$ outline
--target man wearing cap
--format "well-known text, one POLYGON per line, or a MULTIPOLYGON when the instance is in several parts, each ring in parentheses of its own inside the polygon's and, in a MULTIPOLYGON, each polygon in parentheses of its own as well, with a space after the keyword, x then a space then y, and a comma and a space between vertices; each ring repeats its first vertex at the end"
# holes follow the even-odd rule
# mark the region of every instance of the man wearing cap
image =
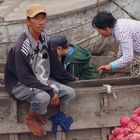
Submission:
POLYGON ((28 28, 27 31, 21 34, 10 51, 8 56, 7 61, 5 68, 5 86, 9 94, 14 98, 20 101, 28 101, 30 104, 30 111, 24 118, 24 122, 35 136, 43 136, 46 134, 45 130, 41 126, 41 124, 44 123, 48 105, 55 106, 59 105, 63 105, 64 109, 69 104, 71 100, 75 98, 75 92, 72 88, 62 84, 58 83, 59 82, 64 83, 75 80, 71 75, 64 70, 57 57, 53 52, 51 48, 48 47, 47 43, 46 34, 43 33, 46 25, 46 12, 44 6, 40 4, 32 4, 27 8, 26 13, 27 17, 26 22, 28 28))

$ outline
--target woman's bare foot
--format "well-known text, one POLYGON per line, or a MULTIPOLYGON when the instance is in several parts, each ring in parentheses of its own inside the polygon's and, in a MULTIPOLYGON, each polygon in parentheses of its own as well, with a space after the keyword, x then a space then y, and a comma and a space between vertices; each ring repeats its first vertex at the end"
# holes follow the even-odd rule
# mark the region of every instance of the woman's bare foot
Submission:
POLYGON ((31 131, 33 134, 33 135, 41 137, 47 134, 46 133, 45 131, 41 126, 38 121, 39 114, 32 112, 31 112, 29 113, 24 117, 24 121, 25 123, 31 131))

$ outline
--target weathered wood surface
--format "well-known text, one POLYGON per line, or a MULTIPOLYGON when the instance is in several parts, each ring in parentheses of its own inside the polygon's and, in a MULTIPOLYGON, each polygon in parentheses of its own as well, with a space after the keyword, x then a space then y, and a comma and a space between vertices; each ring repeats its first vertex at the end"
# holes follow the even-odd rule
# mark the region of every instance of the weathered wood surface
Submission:
MULTIPOLYGON (((85 84, 85 88, 83 88, 83 83, 81 87, 75 88, 77 97, 71 104, 69 109, 68 109, 73 116, 74 118, 74 122, 71 128, 72 129, 84 129, 93 128, 110 127, 118 125, 118 119, 120 115, 123 115, 131 113, 133 109, 134 109, 139 106, 140 106, 140 102, 139 98, 140 94, 140 86, 138 83, 139 78, 123 78, 119 79, 118 77, 118 80, 114 79, 106 79, 109 81, 113 83, 114 81, 114 85, 112 86, 112 91, 116 93, 117 98, 114 98, 113 94, 108 94, 106 90, 104 87, 98 84, 95 87, 91 85, 90 87, 85 84), (124 84, 123 86, 123 82, 127 82, 124 84), (133 82, 133 85, 131 85, 131 82, 133 82)), ((10 113, 10 118, 9 122, 6 123, 6 119, 0 126, 0 133, 12 133, 18 133, 29 132, 29 130, 22 123, 17 125, 16 121, 13 120, 17 117, 16 114, 16 108, 15 103, 16 101, 12 102, 14 101, 8 97, 5 93, 1 93, 0 99, 1 98, 0 106, 3 111, 1 115, 6 115, 7 112, 9 112, 7 118, 8 119, 10 113), (11 108, 11 113, 9 110, 10 106, 11 108), (9 107, 7 107, 7 106, 9 102, 9 107), (10 129, 9 128, 15 128, 13 129, 8 130, 10 129)), ((25 114, 23 114, 24 109, 22 108, 17 111, 19 112, 21 116, 25 114)), ((105 83, 104 80, 98 81, 100 83, 105 83)), ((90 85, 93 81, 87 81, 90 85)), ((47 128, 45 129, 50 130, 50 128, 51 127, 47 128)))
POLYGON ((103 85, 104 84, 109 84, 113 86, 116 86, 114 85, 118 86, 129 85, 133 85, 140 84, 140 77, 118 77, 114 78, 108 78, 102 79, 88 80, 84 80, 80 81, 72 82, 67 85, 69 85, 75 88, 79 88, 92 87, 99 87, 103 85))
POLYGON ((89 88, 77 89, 77 98, 71 105, 70 109, 73 115, 75 121, 71 128, 74 128, 78 127, 81 128, 92 128, 109 127, 118 125, 118 122, 119 116, 123 115, 127 115, 131 113, 133 109, 134 109, 139 106, 140 106, 140 102, 139 98, 140 94, 140 86, 138 85, 131 85, 129 86, 119 86, 121 87, 114 86, 112 89, 115 93, 117 97, 116 99, 114 98, 112 94, 107 94, 105 91, 100 88, 89 88), (107 102, 103 102, 106 100, 107 97, 107 102), (105 107, 108 106, 108 108, 105 107))

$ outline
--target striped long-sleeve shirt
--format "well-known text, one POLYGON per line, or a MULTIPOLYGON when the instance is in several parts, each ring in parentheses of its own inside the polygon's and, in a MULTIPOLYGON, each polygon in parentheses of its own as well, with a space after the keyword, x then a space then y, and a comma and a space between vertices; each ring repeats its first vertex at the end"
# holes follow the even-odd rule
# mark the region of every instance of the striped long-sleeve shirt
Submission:
POLYGON ((113 29, 113 36, 118 43, 119 45, 118 57, 120 57, 115 61, 114 61, 111 63, 112 69, 119 68, 121 68, 125 66, 131 62, 135 57, 140 56, 140 21, 133 20, 127 19, 118 19, 113 29))

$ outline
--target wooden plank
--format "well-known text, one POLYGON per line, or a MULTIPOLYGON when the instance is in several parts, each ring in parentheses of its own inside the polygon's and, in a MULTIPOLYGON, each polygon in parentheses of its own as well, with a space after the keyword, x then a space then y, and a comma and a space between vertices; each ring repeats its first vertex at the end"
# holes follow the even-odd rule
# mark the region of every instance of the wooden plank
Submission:
POLYGON ((9 135, 7 135, 3 134, 5 135, 1 134, 0 136, 0 140, 9 140, 9 135))
POLYGON ((62 140, 62 132, 60 131, 59 130, 56 134, 56 140, 62 140))
POLYGON ((74 82, 72 82, 68 83, 68 85, 74 88, 79 88, 94 87, 99 87, 103 85, 104 84, 109 84, 113 86, 118 85, 118 86, 121 85, 119 86, 126 85, 131 85, 140 84, 140 77, 118 77, 116 78, 108 78, 102 79, 86 80, 82 80, 74 82))
POLYGON ((101 130, 99 129, 85 129, 81 130, 71 131, 70 132, 66 134, 66 140, 101 140, 101 130))
POLYGON ((4 82, 4 73, 0 73, 0 84, 2 84, 3 86, 4 82))
POLYGON ((101 136, 102 140, 107 140, 107 137, 110 133, 110 129, 108 128, 101 128, 101 136))
MULTIPOLYGON (((74 122, 71 127, 71 130, 79 129, 98 128, 109 127, 118 126, 119 124, 119 117, 123 115, 130 115, 132 112, 136 107, 140 106, 140 102, 139 98, 140 94, 140 85, 130 85, 128 86, 123 86, 117 87, 119 86, 113 86, 112 90, 113 89, 117 96, 117 99, 114 99, 113 95, 109 94, 108 95, 109 108, 107 113, 101 110, 100 101, 100 95, 98 95, 102 92, 105 92, 105 89, 99 88, 80 88, 76 90, 77 96, 76 100, 74 100, 71 104, 70 108, 70 112, 73 116, 74 122), (130 95, 134 94, 133 95, 133 96, 130 95)), ((27 127, 23 124, 19 123, 20 124, 14 123, 8 123, 4 122, 6 123, 1 123, 0 128, 0 134, 11 133, 23 133, 30 132, 27 127)), ((44 128, 48 131, 52 130, 51 129, 51 124, 47 124, 48 125, 44 128)))
MULTIPOLYGON (((0 134, 14 134, 25 133, 30 132, 26 125, 21 123, 17 123, 19 124, 15 123, 11 122, 12 123, 8 122, 10 123, 6 122, 8 123, 5 122, 3 123, 1 123, 0 126, 0 134)), ((50 130, 50 125, 46 127, 45 127, 48 132, 50 132, 51 128, 50 130)))
POLYGON ((13 105, 13 102, 16 102, 12 99, 10 98, 6 98, 4 97, 3 99, 3 95, 1 99, 0 97, 0 122, 10 122, 8 121, 13 122, 15 120, 14 117, 14 115, 10 115, 13 113, 12 107, 13 107, 12 103, 13 105))
MULTIPOLYGON (((92 87, 90 88, 96 87, 100 87, 104 84, 110 84, 112 86, 116 86, 131 85, 135 85, 140 84, 140 77, 121 77, 117 78, 110 78, 102 79, 88 80, 84 80, 72 82, 68 83, 68 85, 74 88, 82 88, 86 89, 88 87, 92 87)), ((4 97, 5 98, 9 98, 9 95, 5 93, 6 91, 4 87, 4 85, 0 85, 0 99, 4 97)))
MULTIPOLYGON (((13 118, 12 122, 13 120, 13 123, 17 123, 17 102, 14 100, 12 100, 11 109, 11 117, 13 118)), ((18 140, 19 138, 18 139, 18 134, 10 134, 10 140, 18 140)))
POLYGON ((115 99, 112 94, 107 94, 108 98, 106 102, 107 102, 108 106, 104 105, 105 109, 108 108, 108 110, 107 112, 103 110, 102 109, 100 103, 101 97, 100 99, 99 93, 104 92, 106 91, 99 88, 78 88, 76 92, 77 93, 77 97, 75 101, 71 103, 70 110, 70 111, 73 116, 74 122, 72 125, 72 129, 79 128, 89 128, 108 127, 118 126, 119 124, 119 120, 120 116, 128 115, 129 116, 135 108, 140 106, 140 99, 139 101, 140 95, 140 85, 131 85, 127 86, 113 86, 112 89, 116 94, 117 98, 115 99))
POLYGON ((100 99, 101 111, 104 112, 108 113, 109 109, 109 105, 108 96, 107 92, 101 92, 100 95, 100 99))
POLYGON ((62 130, 60 126, 58 126, 57 129, 56 136, 56 140, 66 140, 66 136, 64 132, 62 130))
POLYGON ((19 140, 56 140, 55 135, 49 132, 47 132, 47 134, 45 136, 41 137, 34 136, 32 133, 23 133, 19 134, 19 140))
MULTIPOLYGON (((77 130, 95 128, 93 129, 99 128, 119 126, 119 117, 123 115, 130 115, 135 108, 139 106, 140 106, 140 99, 139 101, 140 95, 140 85, 126 85, 124 86, 112 86, 112 90, 116 93, 117 97, 115 100, 112 94, 107 94, 107 98, 108 98, 105 103, 110 105, 108 106, 105 105, 105 109, 108 108, 108 112, 104 112, 101 108, 100 101, 101 100, 100 93, 105 93, 106 91, 107 90, 102 87, 78 88, 76 89, 77 97, 71 104, 70 108, 70 112, 73 116, 74 122, 71 127, 71 130, 77 130), (134 94, 133 95, 133 96, 130 95, 134 94)), ((0 134, 15 134, 31 132, 29 130, 24 124, 15 122, 12 119, 11 123, 5 122, 0 123, 0 134)), ((51 128, 51 124, 49 123, 44 128, 48 131, 50 132, 51 128)), ((14 113, 10 116, 12 116, 16 115, 16 108, 12 108, 14 113)), ((15 101, 13 105, 16 107, 16 105, 15 101)))
POLYGON ((62 135, 61 140, 66 140, 66 133, 62 132, 62 135))
POLYGON ((0 92, 6 92, 5 87, 5 86, 0 84, 0 92))
MULTIPOLYGON (((124 115, 128 115, 129 116, 132 112, 132 110, 128 111, 129 110, 125 111, 122 111, 117 114, 118 113, 114 114, 108 114, 100 113, 100 117, 96 117, 92 119, 91 120, 92 114, 91 115, 90 113, 91 117, 87 117, 87 119, 83 118, 79 118, 79 120, 75 120, 70 129, 71 130, 76 130, 91 129, 104 128, 108 127, 108 128, 110 127, 119 126, 119 120, 120 116, 124 115)), ((30 132, 28 128, 24 125, 26 124, 23 124, 19 123, 21 124, 7 123, 1 123, 0 126, 0 134, 15 134, 26 133, 30 132)), ((50 132, 51 128, 51 127, 50 123, 49 125, 44 126, 44 129, 48 132, 50 132)), ((61 135, 62 137, 62 134, 61 135)))
POLYGON ((18 138, 18 134, 10 134, 9 138, 11 138, 8 140, 20 140, 18 138))
MULTIPOLYGON (((81 119, 80 118, 78 122, 77 119, 72 125, 70 130, 78 130, 87 129, 91 129, 95 128, 93 129, 108 127, 108 128, 110 127, 119 126, 119 117, 123 115, 130 115, 132 111, 131 109, 131 111, 127 112, 129 111, 125 111, 121 112, 118 116, 118 113, 117 115, 113 115, 99 114, 101 115, 100 118, 93 118, 92 120, 88 120, 88 117, 87 120, 81 119)), ((7 123, 1 123, 0 126, 0 134, 17 134, 26 133, 30 132, 28 128, 24 125, 26 124, 23 124, 19 123, 21 124, 7 123)), ((50 132, 51 128, 51 125, 47 126, 44 126, 44 129, 48 132, 50 132)))
MULTIPOLYGON (((104 84, 109 84, 113 86, 117 86, 118 84, 118 86, 129 85, 133 85, 140 84, 140 77, 119 77, 115 78, 109 78, 101 79, 85 80, 81 80, 73 82, 68 83, 67 85, 68 85, 74 88, 79 88, 94 87, 99 87, 103 85, 104 84)), ((4 85, 0 85, 0 92, 6 92, 4 85)), ((5 96, 8 96, 8 94, 6 95, 5 93, 5 96)))

